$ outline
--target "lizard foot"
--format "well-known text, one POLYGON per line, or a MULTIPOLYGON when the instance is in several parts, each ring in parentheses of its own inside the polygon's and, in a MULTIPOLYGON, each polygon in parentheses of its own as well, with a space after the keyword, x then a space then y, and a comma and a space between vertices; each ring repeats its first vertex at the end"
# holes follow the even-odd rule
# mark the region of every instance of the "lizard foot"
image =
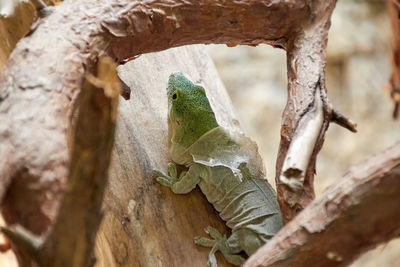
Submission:
POLYGON ((228 262, 236 266, 240 266, 245 260, 244 258, 239 255, 233 254, 238 252, 237 251, 228 246, 227 239, 226 235, 222 235, 218 230, 210 226, 204 231, 212 237, 212 239, 204 237, 195 237, 195 244, 206 247, 210 247, 212 248, 209 254, 207 265, 207 267, 217 267, 217 261, 215 256, 215 252, 220 251, 224 256, 228 262))
POLYGON ((175 164, 171 163, 169 163, 168 166, 168 175, 161 171, 157 169, 155 169, 153 170, 153 174, 156 178, 156 181, 160 183, 161 185, 166 186, 171 188, 176 181, 178 180, 177 175, 177 169, 175 164))

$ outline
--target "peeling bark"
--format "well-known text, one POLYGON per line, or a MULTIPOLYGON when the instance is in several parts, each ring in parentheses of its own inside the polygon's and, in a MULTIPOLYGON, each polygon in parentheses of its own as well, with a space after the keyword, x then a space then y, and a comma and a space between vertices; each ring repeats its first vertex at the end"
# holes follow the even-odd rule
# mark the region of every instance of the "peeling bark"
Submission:
POLYGON ((309 204, 315 197, 313 181, 315 172, 315 164, 317 155, 322 146, 325 134, 329 124, 332 120, 342 126, 355 131, 355 124, 344 117, 335 117, 332 108, 327 98, 325 82, 326 47, 331 14, 337 1, 320 1, 315 2, 307 23, 290 41, 287 47, 288 91, 288 100, 284 111, 281 132, 281 139, 276 166, 276 181, 278 196, 278 201, 280 205, 284 222, 287 223, 309 204))
POLYGON ((394 238, 400 236, 400 142, 392 147, 352 168, 341 180, 338 184, 332 186, 310 204, 295 218, 283 227, 278 234, 249 258, 243 267, 290 266, 302 267, 313 266, 317 267, 336 266, 347 266, 362 253, 394 238))

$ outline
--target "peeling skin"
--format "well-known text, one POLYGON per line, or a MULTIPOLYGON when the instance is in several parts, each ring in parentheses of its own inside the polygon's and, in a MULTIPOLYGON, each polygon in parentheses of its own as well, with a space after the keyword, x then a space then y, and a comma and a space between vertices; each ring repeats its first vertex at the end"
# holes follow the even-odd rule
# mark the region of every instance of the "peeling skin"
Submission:
POLYGON ((297 192, 302 190, 306 171, 316 143, 320 133, 324 119, 323 102, 322 103, 321 89, 318 82, 315 92, 315 99, 314 104, 308 112, 306 112, 300 120, 287 154, 283 166, 283 170, 280 178, 281 182, 289 186, 293 191, 297 192))

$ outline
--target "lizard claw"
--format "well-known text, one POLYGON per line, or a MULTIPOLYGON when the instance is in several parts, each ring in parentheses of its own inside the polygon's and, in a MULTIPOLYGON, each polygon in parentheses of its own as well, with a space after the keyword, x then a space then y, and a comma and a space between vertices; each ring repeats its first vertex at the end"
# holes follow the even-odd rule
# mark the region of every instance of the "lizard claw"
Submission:
POLYGON ((210 235, 213 239, 219 240, 222 239, 226 239, 226 236, 221 234, 216 228, 209 226, 205 229, 205 232, 210 235))
POLYGON ((221 234, 216 228, 209 226, 205 230, 206 233, 210 235, 211 238, 201 237, 195 237, 194 242, 198 245, 205 247, 210 247, 212 248, 209 254, 208 258, 207 267, 217 267, 217 263, 216 259, 215 254, 218 250, 222 253, 228 262, 236 266, 242 265, 245 259, 239 255, 235 254, 236 251, 232 250, 227 243, 227 239, 226 235, 221 234))
POLYGON ((168 175, 161 171, 157 169, 155 169, 153 170, 153 174, 156 178, 156 181, 162 185, 165 186, 172 188, 172 186, 177 180, 176 175, 177 177, 177 170, 175 164, 171 163, 169 163, 168 166, 168 171, 169 175, 168 175))
POLYGON ((171 179, 167 177, 158 177, 157 176, 156 181, 159 183, 164 186, 170 187, 174 184, 173 183, 172 179, 171 179))
POLYGON ((175 164, 171 163, 169 163, 168 166, 168 172, 170 177, 174 179, 177 179, 177 169, 175 164))
POLYGON ((216 241, 216 240, 211 239, 204 237, 196 237, 194 238, 194 242, 197 246, 198 245, 205 247, 213 247, 215 245, 216 241))
POLYGON ((153 169, 153 170, 152 172, 154 177, 164 177, 166 176, 162 171, 157 169, 153 169))

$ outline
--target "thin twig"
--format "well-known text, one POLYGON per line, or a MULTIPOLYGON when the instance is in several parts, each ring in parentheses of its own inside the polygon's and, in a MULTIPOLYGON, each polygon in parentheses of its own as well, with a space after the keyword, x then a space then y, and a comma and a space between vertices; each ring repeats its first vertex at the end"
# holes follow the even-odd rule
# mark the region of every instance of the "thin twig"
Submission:
POLYGON ((355 133, 357 132, 357 124, 352 121, 348 118, 335 109, 333 109, 332 112, 332 117, 331 121, 355 133))

